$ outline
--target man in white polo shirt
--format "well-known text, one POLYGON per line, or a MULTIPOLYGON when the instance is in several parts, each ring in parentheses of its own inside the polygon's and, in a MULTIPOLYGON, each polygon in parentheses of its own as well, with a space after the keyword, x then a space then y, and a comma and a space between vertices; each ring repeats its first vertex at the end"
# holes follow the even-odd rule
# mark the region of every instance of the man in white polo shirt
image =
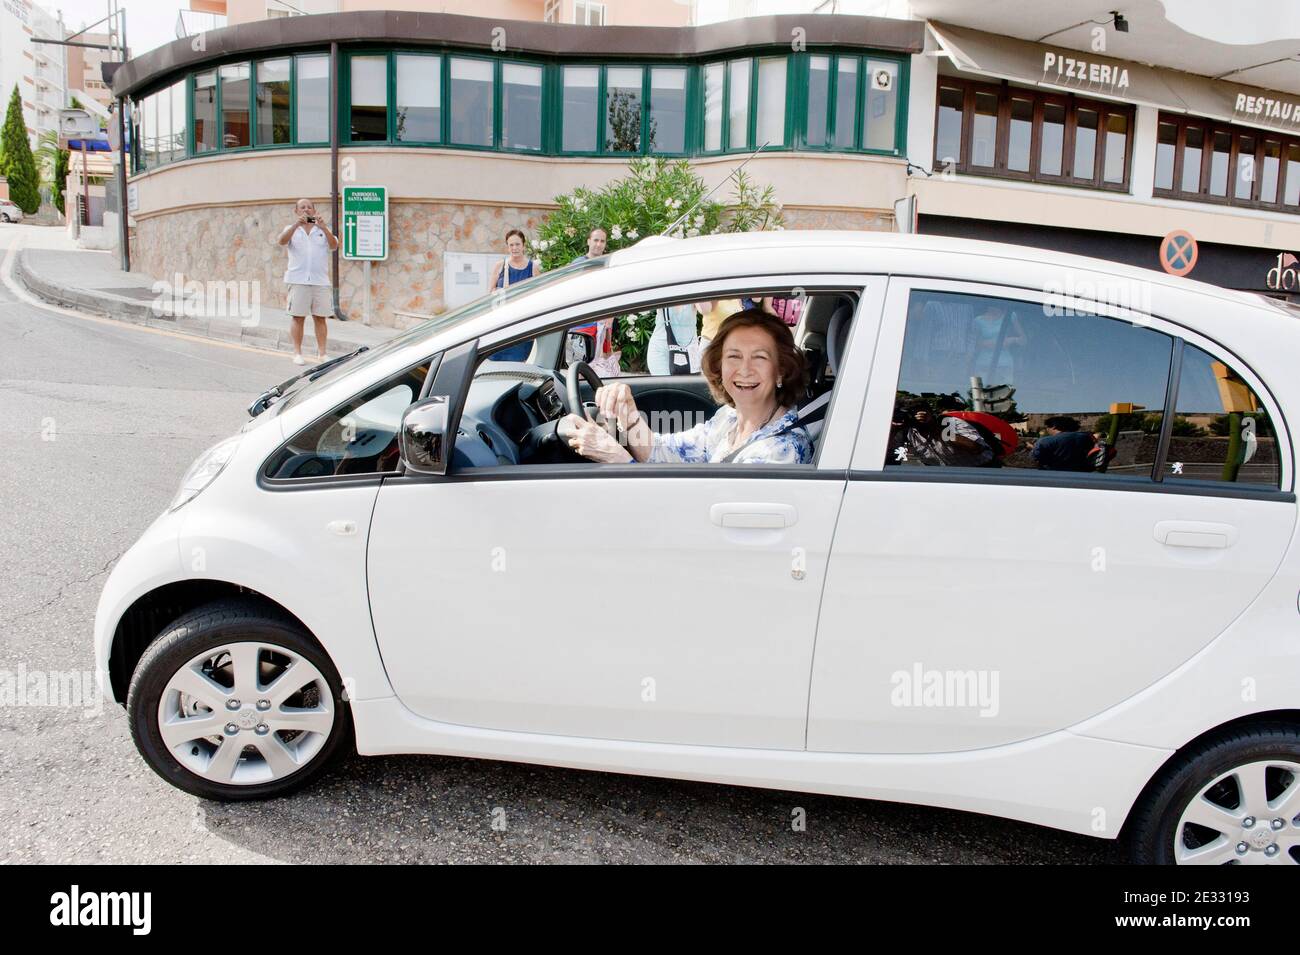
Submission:
POLYGON ((312 314, 319 361, 326 358, 327 318, 334 314, 331 285, 329 278, 329 253, 338 248, 339 241, 322 219, 317 216, 314 204, 310 199, 299 199, 295 205, 296 220, 278 236, 278 244, 288 247, 288 265, 284 280, 289 287, 288 310, 291 320, 291 335, 294 346, 294 363, 300 365, 305 363, 301 353, 304 334, 305 316, 312 314))

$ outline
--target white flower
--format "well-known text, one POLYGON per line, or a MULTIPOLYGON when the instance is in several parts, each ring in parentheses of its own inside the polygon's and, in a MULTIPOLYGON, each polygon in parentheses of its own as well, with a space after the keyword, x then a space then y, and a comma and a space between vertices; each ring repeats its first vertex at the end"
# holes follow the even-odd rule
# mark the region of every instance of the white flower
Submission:
POLYGON ((624 237, 621 228, 617 223, 612 227, 610 235, 612 239, 616 241, 620 240, 624 237))
POLYGON ((571 226, 564 229, 566 236, 570 237, 574 237, 576 234, 576 229, 571 226))
POLYGON ((639 238, 639 234, 637 230, 631 228, 626 234, 628 239, 635 240, 639 238))
POLYGON ((697 228, 702 228, 704 224, 704 217, 702 214, 695 217, 694 222, 697 228))
POLYGON ((700 229, 692 227, 686 231, 686 237, 694 237, 700 235, 700 229))
POLYGON ((580 201, 576 201, 574 205, 575 212, 584 212, 586 207, 585 208, 585 204, 580 201))
POLYGON ((674 201, 670 196, 665 202, 666 208, 670 210, 674 208, 674 201))

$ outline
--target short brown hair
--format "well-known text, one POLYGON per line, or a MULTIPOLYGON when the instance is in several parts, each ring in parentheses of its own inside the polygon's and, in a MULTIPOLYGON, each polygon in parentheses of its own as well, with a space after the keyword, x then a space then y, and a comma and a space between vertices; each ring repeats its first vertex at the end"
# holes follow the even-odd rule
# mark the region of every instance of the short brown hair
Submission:
POLYGON ((527 246, 527 239, 523 231, 517 228, 511 228, 505 233, 504 240, 507 244, 512 235, 518 235, 521 241, 527 246))
POLYGON ((791 330, 782 320, 760 308, 749 308, 733 314, 723 321, 715 338, 706 349, 702 358, 701 369, 712 395, 718 402, 730 405, 735 404, 723 386, 721 370, 723 346, 730 333, 740 328, 753 327, 766 331, 776 344, 777 376, 781 384, 776 388, 775 395, 782 408, 796 404, 804 399, 805 363, 803 354, 796 348, 791 330))

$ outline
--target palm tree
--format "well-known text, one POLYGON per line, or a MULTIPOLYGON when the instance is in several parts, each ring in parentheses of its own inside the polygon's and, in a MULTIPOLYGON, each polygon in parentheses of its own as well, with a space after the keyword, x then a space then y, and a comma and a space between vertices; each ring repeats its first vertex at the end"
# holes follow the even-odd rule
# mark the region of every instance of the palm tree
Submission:
POLYGON ((57 131, 47 130, 40 135, 35 153, 36 162, 40 173, 42 189, 47 190, 52 202, 60 213, 64 214, 64 192, 69 166, 68 151, 59 148, 57 131))

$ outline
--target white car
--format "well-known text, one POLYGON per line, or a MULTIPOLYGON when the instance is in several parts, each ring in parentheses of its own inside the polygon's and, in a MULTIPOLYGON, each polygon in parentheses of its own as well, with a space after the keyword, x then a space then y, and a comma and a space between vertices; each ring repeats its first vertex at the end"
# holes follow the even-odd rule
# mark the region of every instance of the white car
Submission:
POLYGON ((0 199, 0 222, 7 223, 17 223, 22 221, 23 217, 23 213, 20 207, 8 200, 0 199))
MULTIPOLYGON (((387 344, 278 386, 254 402, 252 420, 193 464, 174 502, 115 565, 98 605, 94 642, 107 698, 125 705, 140 754, 169 783, 207 798, 235 800, 277 796, 316 777, 337 752, 446 754, 969 809, 1110 839, 1128 837, 1139 862, 1300 863, 1300 573, 1293 445, 1284 412, 1300 407, 1300 323, 1289 306, 1159 273, 1017 247, 886 233, 782 232, 651 242, 552 272, 412 329, 387 344), (556 438, 556 420, 586 404, 613 356, 594 356, 581 329, 603 319, 633 320, 666 305, 767 297, 800 300, 793 339, 810 369, 798 419, 816 453, 811 463, 588 463, 556 438), (524 342, 524 361, 484 357, 524 342)), ((660 433, 681 432, 718 408, 703 375, 626 375, 638 409, 660 433)))

